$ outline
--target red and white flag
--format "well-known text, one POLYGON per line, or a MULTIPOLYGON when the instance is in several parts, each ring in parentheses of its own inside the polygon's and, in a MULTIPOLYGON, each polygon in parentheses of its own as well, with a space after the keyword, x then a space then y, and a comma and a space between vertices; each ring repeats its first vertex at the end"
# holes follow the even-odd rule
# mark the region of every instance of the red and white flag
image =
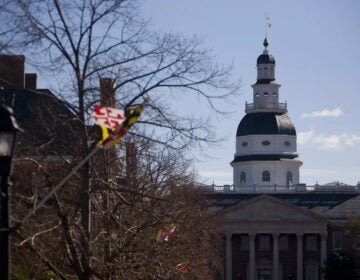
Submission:
POLYGON ((92 113, 91 117, 95 123, 96 124, 111 129, 117 128, 120 124, 124 122, 125 118, 124 114, 124 110, 118 109, 97 105, 96 104, 94 112, 92 113))
POLYGON ((271 28, 271 24, 270 19, 267 15, 266 18, 266 24, 268 28, 271 28))
POLYGON ((158 241, 162 242, 163 241, 168 241, 174 237, 175 232, 176 228, 175 223, 174 225, 173 223, 168 226, 166 226, 159 230, 157 234, 156 235, 155 240, 158 241))
POLYGON ((189 272, 189 268, 190 269, 188 265, 185 263, 180 263, 176 265, 175 268, 176 271, 181 273, 185 273, 189 272))

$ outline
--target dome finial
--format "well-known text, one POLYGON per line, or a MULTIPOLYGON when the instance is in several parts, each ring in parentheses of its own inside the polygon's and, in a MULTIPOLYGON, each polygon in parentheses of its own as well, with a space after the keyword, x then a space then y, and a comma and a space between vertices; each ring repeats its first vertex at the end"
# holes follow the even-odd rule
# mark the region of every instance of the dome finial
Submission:
POLYGON ((269 44, 266 36, 263 43, 263 44, 265 48, 266 49, 269 44))

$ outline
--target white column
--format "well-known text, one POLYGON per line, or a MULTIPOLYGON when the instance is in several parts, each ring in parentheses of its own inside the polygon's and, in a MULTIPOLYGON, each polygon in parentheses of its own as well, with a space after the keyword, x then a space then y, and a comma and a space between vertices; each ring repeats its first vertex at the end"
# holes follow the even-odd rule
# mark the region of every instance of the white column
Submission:
POLYGON ((232 233, 226 232, 226 280, 232 280, 232 239, 232 233))
POLYGON ((255 280, 255 238, 256 234, 254 233, 249 233, 249 248, 250 246, 249 255, 249 279, 251 280, 255 280))
POLYGON ((303 235, 304 234, 301 233, 297 234, 297 280, 303 280, 303 235))
MULTIPOLYGON (((325 267, 325 263, 327 259, 327 234, 325 233, 323 234, 321 234, 321 266, 322 270, 320 271, 325 271, 323 270, 325 267)), ((321 275, 321 279, 326 279, 324 278, 325 274, 323 272, 321 275)))
POLYGON ((274 233, 272 234, 273 238, 273 268, 272 279, 275 280, 279 280, 279 233, 274 233))

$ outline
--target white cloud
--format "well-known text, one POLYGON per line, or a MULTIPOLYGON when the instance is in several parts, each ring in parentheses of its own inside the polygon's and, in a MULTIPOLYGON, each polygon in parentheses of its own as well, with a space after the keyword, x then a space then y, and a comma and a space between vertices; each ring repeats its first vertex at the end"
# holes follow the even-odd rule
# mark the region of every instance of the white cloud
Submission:
POLYGON ((306 145, 310 143, 314 136, 314 131, 312 130, 308 130, 310 131, 301 132, 297 134, 297 141, 299 145, 306 145))
POLYGON ((341 108, 334 108, 336 109, 332 110, 325 109, 321 111, 316 111, 309 113, 302 113, 300 117, 301 118, 306 118, 331 117, 338 117, 343 115, 341 108))
POLYGON ((353 147, 360 144, 360 135, 354 135, 345 133, 341 134, 334 134, 330 135, 322 134, 316 134, 313 129, 308 131, 298 133, 297 141, 299 145, 311 145, 317 149, 324 150, 328 150, 341 151, 349 147, 353 147))

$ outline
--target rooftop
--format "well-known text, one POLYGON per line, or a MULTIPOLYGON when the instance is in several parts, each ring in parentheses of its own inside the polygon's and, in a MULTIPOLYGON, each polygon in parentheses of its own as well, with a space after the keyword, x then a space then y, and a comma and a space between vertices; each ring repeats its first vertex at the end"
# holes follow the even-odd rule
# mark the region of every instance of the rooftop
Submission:
POLYGON ((302 191, 283 192, 279 191, 266 192, 262 191, 242 192, 228 190, 219 191, 219 190, 208 193, 208 197, 212 206, 218 209, 231 207, 242 201, 252 199, 265 194, 275 198, 306 209, 318 214, 320 214, 331 220, 345 220, 357 216, 360 210, 360 185, 351 187, 355 188, 351 191, 343 191, 339 190, 335 191, 320 191, 307 189, 302 191))

